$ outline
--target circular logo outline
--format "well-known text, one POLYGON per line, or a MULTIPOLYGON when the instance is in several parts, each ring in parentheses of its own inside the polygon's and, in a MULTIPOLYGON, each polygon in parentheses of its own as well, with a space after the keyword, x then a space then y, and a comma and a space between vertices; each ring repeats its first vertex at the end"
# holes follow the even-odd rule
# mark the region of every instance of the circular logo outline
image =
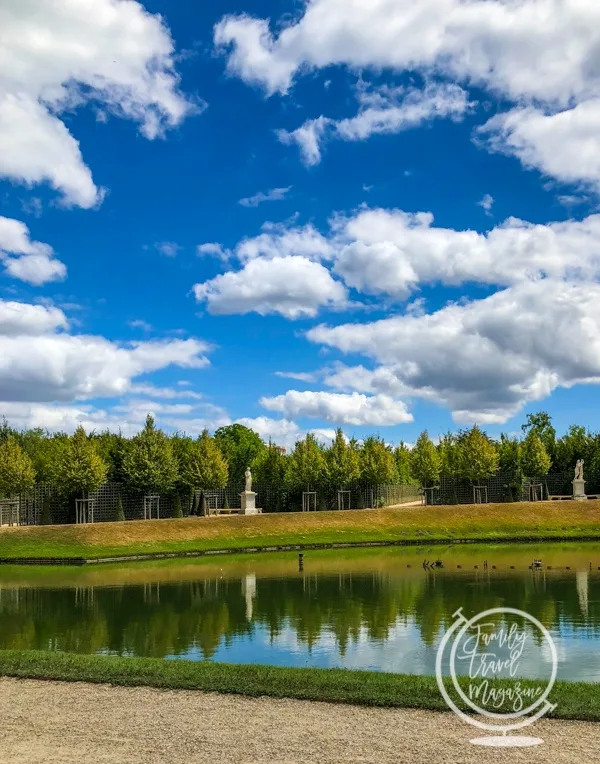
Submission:
POLYGON ((533 723, 557 706, 546 700, 555 683, 558 665, 558 657, 554 641, 546 628, 533 616, 519 609, 507 607, 487 609, 469 619, 462 614, 462 607, 452 615, 457 619, 446 632, 438 648, 436 659, 436 680, 441 693, 446 703, 455 714, 470 724, 484 730, 507 732, 525 727, 533 723), (499 614, 517 615, 533 623, 540 631, 549 645, 552 659, 552 673, 546 690, 535 702, 525 709, 509 714, 500 714, 480 708, 467 697, 458 683, 455 670, 455 654, 459 639, 467 629, 484 617, 499 614), (460 626, 460 631, 455 636, 450 658, 450 672, 453 684, 459 695, 467 705, 479 714, 488 718, 517 719, 522 720, 508 725, 500 725, 484 722, 471 716, 460 709, 449 695, 443 681, 442 660, 447 644, 460 626), (537 709, 533 716, 523 717, 537 709))

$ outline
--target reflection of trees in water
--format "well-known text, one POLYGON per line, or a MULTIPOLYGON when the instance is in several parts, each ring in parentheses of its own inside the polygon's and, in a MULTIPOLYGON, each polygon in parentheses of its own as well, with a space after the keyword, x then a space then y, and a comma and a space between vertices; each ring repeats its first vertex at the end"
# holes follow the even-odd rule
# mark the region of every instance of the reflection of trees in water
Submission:
POLYGON ((293 577, 257 579, 251 610, 240 580, 215 579, 190 582, 112 587, 41 589, 0 589, 0 647, 15 649, 55 649, 87 653, 102 651, 147 656, 183 655, 196 648, 203 657, 212 658, 220 645, 251 634, 255 625, 261 625, 274 641, 285 629, 292 629, 309 650, 326 633, 334 636, 341 654, 364 633, 370 641, 385 642, 395 624, 414 622, 427 646, 435 643, 442 629, 453 621, 453 613, 461 607, 467 618, 491 607, 508 606, 524 609, 549 628, 559 629, 566 624, 600 633, 600 577, 571 573, 535 573, 511 576, 486 572, 454 574, 446 571, 402 578, 384 574, 300 575, 293 577), (253 612, 251 623, 246 614, 253 612))

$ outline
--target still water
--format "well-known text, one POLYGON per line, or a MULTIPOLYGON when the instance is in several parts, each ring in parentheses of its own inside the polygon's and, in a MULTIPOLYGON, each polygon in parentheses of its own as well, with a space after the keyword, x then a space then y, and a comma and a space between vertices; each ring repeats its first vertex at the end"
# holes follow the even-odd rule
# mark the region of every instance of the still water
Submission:
MULTIPOLYGON (((341 667, 421 674, 434 673, 436 647, 460 607, 468 618, 491 607, 507 606, 523 609, 541 621, 554 637, 559 657, 558 678, 600 680, 600 545, 554 545, 433 548, 305 552, 303 570, 299 570, 297 554, 286 554, 78 569, 0 568, 0 648, 55 650, 88 653, 298 666, 341 667), (423 561, 441 560, 442 569, 423 569, 423 561), (528 569, 534 559, 542 559, 543 570, 528 569)), ((546 676, 547 658, 542 652, 531 658, 522 676, 546 676)))

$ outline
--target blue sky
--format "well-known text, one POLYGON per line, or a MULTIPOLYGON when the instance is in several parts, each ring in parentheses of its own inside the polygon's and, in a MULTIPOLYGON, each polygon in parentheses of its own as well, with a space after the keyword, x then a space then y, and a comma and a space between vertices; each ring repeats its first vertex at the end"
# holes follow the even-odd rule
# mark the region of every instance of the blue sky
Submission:
POLYGON ((0 48, 7 50, 0 86, 0 285, 0 413, 19 426, 137 429, 149 410, 164 428, 194 432, 240 420, 287 445, 309 429, 326 438, 337 425, 351 436, 379 432, 390 442, 413 441, 424 427, 432 434, 477 422, 493 433, 517 432, 527 412, 547 408, 560 431, 576 420, 593 428, 600 366, 600 217, 596 216, 600 163, 600 84, 590 64, 600 41, 600 12, 593 3, 574 10, 555 0, 522 3, 442 0, 357 2, 346 7, 335 0, 302 2, 127 3, 117 0, 42 2, 9 0, 0 12, 0 48))

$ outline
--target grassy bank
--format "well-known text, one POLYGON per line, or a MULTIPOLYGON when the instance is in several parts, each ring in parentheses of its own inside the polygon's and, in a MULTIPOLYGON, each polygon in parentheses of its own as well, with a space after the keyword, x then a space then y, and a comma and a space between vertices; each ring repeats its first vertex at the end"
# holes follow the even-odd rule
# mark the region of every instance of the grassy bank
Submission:
POLYGON ((583 502, 525 503, 438 507, 408 507, 395 509, 265 515, 246 517, 195 518, 69 526, 20 527, 0 529, 0 559, 53 558, 60 559, 71 558, 92 559, 151 554, 175 554, 224 550, 237 551, 294 546, 371 543, 455 543, 459 541, 503 542, 553 540, 600 540, 600 501, 583 502))
MULTIPOLYGON (((67 681, 80 681, 126 686, 146 686, 158 688, 196 690, 244 695, 254 697, 263 696, 321 701, 369 706, 415 708, 443 711, 447 709, 433 677, 428 677, 335 669, 286 668, 269 666, 221 664, 217 663, 80 655, 63 653, 0 651, 0 676, 67 681)), ((557 682, 549 699, 558 706, 550 715, 555 718, 600 721, 600 684, 557 682)), ((522 687, 541 684, 522 681, 522 687)))

